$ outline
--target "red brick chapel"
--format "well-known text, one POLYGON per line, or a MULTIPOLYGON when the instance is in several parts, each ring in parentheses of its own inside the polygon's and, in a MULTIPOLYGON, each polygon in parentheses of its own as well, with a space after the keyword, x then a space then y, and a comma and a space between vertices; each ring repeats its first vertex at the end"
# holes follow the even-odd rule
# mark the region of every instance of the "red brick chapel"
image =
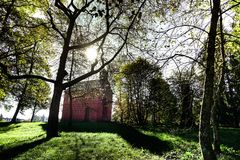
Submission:
MULTIPOLYGON (((83 81, 75 85, 71 88, 72 97, 72 121, 110 121, 111 119, 112 105, 112 92, 108 79, 107 80, 108 75, 106 71, 105 70, 100 73, 100 77, 101 77, 99 80, 95 80, 83 81)), ((62 121, 66 121, 70 120, 70 105, 69 90, 64 91, 64 99, 62 115, 62 121)))

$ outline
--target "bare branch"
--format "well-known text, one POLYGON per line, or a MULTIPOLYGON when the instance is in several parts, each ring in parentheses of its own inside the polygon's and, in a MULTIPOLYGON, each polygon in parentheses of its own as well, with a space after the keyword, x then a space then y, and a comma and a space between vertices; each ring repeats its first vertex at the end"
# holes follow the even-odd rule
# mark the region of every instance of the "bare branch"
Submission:
POLYGON ((69 3, 68 8, 69 10, 71 6, 76 10, 79 9, 75 6, 74 1, 75 0, 71 0, 70 5, 69 3))
POLYGON ((73 46, 71 46, 70 45, 69 50, 78 49, 85 48, 94 44, 105 38, 107 38, 105 37, 109 34, 109 30, 112 25, 119 17, 122 13, 123 12, 119 12, 115 18, 114 18, 110 24, 108 21, 108 17, 106 17, 106 22, 107 20, 106 24, 109 26, 106 26, 106 30, 105 33, 104 33, 100 36, 90 42, 85 43, 73 46))
POLYGON ((240 39, 240 37, 232 34, 226 33, 223 34, 226 36, 232 37, 240 39))
POLYGON ((238 4, 233 5, 227 9, 221 12, 223 13, 220 14, 223 14, 232 9, 238 6, 239 4, 240 6, 240 2, 235 2, 238 4))
POLYGON ((158 59, 158 63, 160 61, 166 61, 163 63, 165 63, 172 59, 176 57, 185 57, 192 60, 193 61, 199 64, 203 67, 205 68, 205 65, 201 62, 198 61, 198 60, 186 55, 182 54, 175 54, 166 58, 158 59))
POLYGON ((144 5, 146 1, 147 0, 144 0, 138 9, 136 14, 134 16, 129 26, 128 27, 126 34, 125 33, 125 38, 122 44, 118 49, 114 55, 113 55, 111 59, 110 59, 99 67, 98 69, 94 70, 91 71, 71 81, 67 82, 63 84, 63 88, 66 89, 66 88, 71 86, 79 82, 80 81, 85 79, 99 72, 100 71, 106 66, 111 63, 122 50, 125 45, 127 42, 128 37, 130 30, 131 30, 134 23, 137 18, 138 15, 144 5))
POLYGON ((93 0, 91 0, 91 1, 87 3, 87 0, 84 6, 80 9, 74 9, 77 11, 74 13, 74 17, 77 18, 79 15, 80 14, 85 11, 88 6, 89 8, 89 5, 93 2, 95 1, 93 0))
POLYGON ((174 29, 184 27, 191 27, 202 31, 208 34, 208 33, 209 32, 204 29, 193 25, 183 24, 184 25, 179 25, 166 29, 168 30, 160 31, 156 31, 154 32, 161 33, 166 33, 174 29))
POLYGON ((99 41, 108 35, 108 32, 105 32, 105 33, 95 39, 90 42, 77 45, 73 46, 71 46, 70 45, 69 50, 78 49, 84 48, 92 45, 99 41))
POLYGON ((40 79, 48 82, 55 83, 55 80, 46 78, 46 77, 41 76, 37 75, 12 75, 8 73, 8 71, 7 66, 1 63, 0 62, 0 67, 1 73, 2 73, 7 76, 7 78, 11 80, 16 79, 26 79, 30 78, 35 79, 40 79))
POLYGON ((67 15, 70 19, 72 14, 71 11, 72 10, 70 10, 64 6, 64 4, 59 0, 55 0, 55 6, 65 13, 65 15, 67 15))
POLYGON ((63 35, 59 29, 57 28, 55 24, 52 16, 50 10, 47 11, 47 12, 50 18, 50 20, 52 27, 56 32, 60 34, 63 39, 65 39, 64 35, 63 35))

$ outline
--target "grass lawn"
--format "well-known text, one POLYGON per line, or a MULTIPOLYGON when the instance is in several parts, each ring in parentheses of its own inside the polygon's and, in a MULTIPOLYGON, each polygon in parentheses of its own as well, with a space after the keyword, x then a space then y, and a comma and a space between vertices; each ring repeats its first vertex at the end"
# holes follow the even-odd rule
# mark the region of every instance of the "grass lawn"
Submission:
MULTIPOLYGON (((189 160, 200 159, 200 151, 198 143, 197 132, 190 132, 182 131, 172 133, 155 130, 151 130, 135 129, 131 127, 121 125, 112 123, 89 123, 85 122, 81 123, 74 123, 71 129, 64 124, 60 125, 61 133, 61 137, 57 137, 50 140, 45 139, 45 133, 46 123, 18 123, 12 124, 4 122, 0 122, 0 159, 27 159, 25 160, 48 159, 70 160, 81 159, 85 160, 94 159, 134 159, 138 160, 163 159, 173 160, 176 159, 184 159, 189 160)), ((240 159, 240 129, 224 128, 222 130, 221 128, 222 142, 221 148, 223 152, 219 159, 225 160, 236 159, 240 159)))

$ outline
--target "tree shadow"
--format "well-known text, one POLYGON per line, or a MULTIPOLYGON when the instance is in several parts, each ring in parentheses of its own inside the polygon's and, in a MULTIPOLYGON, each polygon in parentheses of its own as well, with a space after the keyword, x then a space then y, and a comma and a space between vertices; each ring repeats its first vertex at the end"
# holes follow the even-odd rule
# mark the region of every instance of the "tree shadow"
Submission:
POLYGON ((28 143, 25 143, 21 145, 19 145, 15 147, 1 151, 0 154, 0 159, 4 160, 11 159, 12 159, 18 155, 27 151, 30 149, 31 149, 49 140, 50 139, 44 138, 28 143))
POLYGON ((220 131, 220 137, 221 135, 220 139, 221 143, 228 147, 230 147, 236 150, 240 150, 240 144, 239 146, 240 138, 240 128, 221 128, 220 131))
POLYGON ((47 123, 42 123, 44 124, 39 124, 39 127, 40 125, 45 132, 47 129, 47 123))
POLYGON ((198 131, 196 130, 192 130, 194 131, 179 132, 181 133, 173 134, 175 135, 182 138, 183 139, 189 141, 193 141, 198 143, 199 141, 198 131))
POLYGON ((105 122, 98 123, 96 122, 83 122, 79 123, 73 123, 70 127, 65 123, 61 123, 60 126, 60 130, 66 132, 89 132, 100 133, 104 132, 109 133, 113 133, 117 134, 127 141, 130 144, 134 147, 142 149, 146 149, 150 151, 152 153, 161 155, 162 153, 170 150, 172 145, 168 142, 166 141, 162 141, 158 138, 157 137, 144 134, 136 129, 132 127, 125 125, 115 123, 105 122))
MULTIPOLYGON (((219 134, 220 136, 220 143, 230 148, 232 148, 236 150, 240 150, 240 145, 236 142, 240 142, 240 129, 238 128, 220 128, 219 134)), ((198 130, 192 130, 186 131, 182 130, 182 131, 175 134, 174 135, 178 136, 185 140, 190 141, 198 142, 199 140, 198 133, 199 135, 198 130)), ((212 133, 211 134, 212 136, 212 133)))
POLYGON ((3 128, 1 127, 6 127, 14 123, 8 122, 0 122, 0 127, 3 128))
POLYGON ((18 122, 14 123, 8 122, 0 122, 0 133, 4 132, 4 133, 15 128, 18 128, 20 126, 15 124, 18 124, 18 122))

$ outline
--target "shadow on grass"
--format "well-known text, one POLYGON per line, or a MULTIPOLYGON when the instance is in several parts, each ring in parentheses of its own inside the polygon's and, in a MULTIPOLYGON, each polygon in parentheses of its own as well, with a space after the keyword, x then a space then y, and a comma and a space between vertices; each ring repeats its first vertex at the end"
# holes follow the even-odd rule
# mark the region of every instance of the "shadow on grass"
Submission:
POLYGON ((12 124, 14 123, 8 122, 0 122, 0 127, 2 128, 3 127, 7 127, 12 124))
POLYGON ((134 128, 129 126, 120 124, 103 122, 99 123, 93 122, 82 122, 80 123, 73 123, 71 127, 68 126, 67 123, 61 123, 60 126, 60 130, 66 132, 90 132, 99 133, 103 132, 110 133, 115 133, 122 137, 124 139, 130 144, 134 147, 139 148, 147 149, 148 150, 152 153, 161 155, 162 153, 171 150, 169 142, 163 141, 154 136, 152 136, 146 135, 134 128))
POLYGON ((14 123, 8 122, 0 122, 0 134, 2 132, 6 132, 15 128, 18 128, 19 126, 18 124, 17 126, 18 122, 14 123))
POLYGON ((189 141, 193 141, 198 143, 199 142, 198 131, 196 130, 190 130, 192 131, 182 132, 175 134, 177 136, 181 137, 181 138, 186 140, 189 141))
POLYGON ((8 149, 4 150, 0 152, 0 159, 3 160, 12 159, 18 155, 27 151, 30 149, 34 148, 34 147, 43 143, 49 140, 50 139, 44 138, 28 143, 25 143, 21 145, 8 149))
POLYGON ((221 143, 228 147, 231 147, 236 150, 240 150, 240 144, 239 146, 240 138, 240 128, 221 128, 220 130, 220 134, 221 138, 220 136, 221 143))
MULTIPOLYGON (((240 129, 238 128, 220 128, 220 133, 219 131, 220 139, 221 144, 222 144, 228 147, 232 148, 236 150, 240 150, 240 146, 238 142, 240 142, 240 129)), ((198 142, 199 140, 198 135, 198 131, 196 130, 190 130, 192 131, 182 132, 175 134, 175 135, 180 137, 186 140, 191 141, 198 142)))
POLYGON ((39 127, 40 125, 45 132, 47 129, 47 123, 42 123, 44 124, 39 124, 39 127))

